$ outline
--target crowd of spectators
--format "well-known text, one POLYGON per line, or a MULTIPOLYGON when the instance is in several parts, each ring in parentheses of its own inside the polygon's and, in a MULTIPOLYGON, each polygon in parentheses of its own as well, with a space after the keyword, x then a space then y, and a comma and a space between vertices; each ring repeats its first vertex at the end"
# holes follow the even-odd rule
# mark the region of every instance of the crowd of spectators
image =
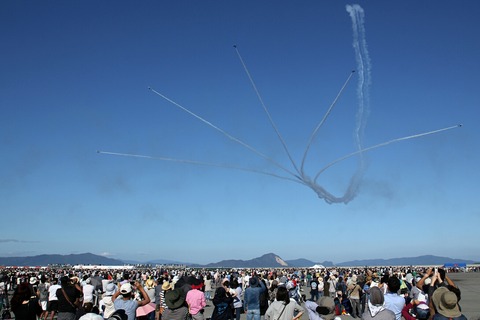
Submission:
MULTIPOLYGON (((19 268, 0 268, 0 308, 13 313, 17 319, 63 320, 86 319, 113 319, 182 320, 186 319, 203 320, 205 308, 210 302, 214 308, 211 320, 239 319, 245 313, 247 320, 264 320, 300 319, 305 312, 310 320, 355 318, 370 319, 466 319, 462 314, 460 304, 461 292, 447 274, 460 270, 422 267, 329 268, 314 269, 296 268, 217 269, 197 269, 173 267, 147 268, 88 269, 65 267, 31 269, 19 268)), ((478 272, 478 268, 469 268, 468 272, 478 272)))

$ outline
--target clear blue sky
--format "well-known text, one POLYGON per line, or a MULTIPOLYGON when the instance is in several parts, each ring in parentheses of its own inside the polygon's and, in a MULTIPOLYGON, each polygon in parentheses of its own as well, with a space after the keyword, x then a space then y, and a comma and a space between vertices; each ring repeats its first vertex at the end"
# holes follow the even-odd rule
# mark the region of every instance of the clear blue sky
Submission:
MULTIPOLYGON (((192 160, 238 166, 285 175, 282 171, 147 89, 149 86, 257 149, 285 167, 293 169, 260 104, 232 45, 236 43, 261 95, 297 164, 301 161, 310 133, 322 118, 352 69, 357 69, 353 45, 352 23, 342 1, 0 1, 0 36, 2 40, 0 66, 0 209, 1 217, 0 256, 20 256, 53 253, 64 254, 90 252, 116 258, 141 260, 162 259, 205 263, 228 259, 250 259, 272 251, 285 259, 306 258, 314 261, 388 258, 426 254, 480 260, 478 188, 480 155, 480 61, 480 1, 359 1, 365 12, 366 39, 371 63, 370 113, 366 123, 364 143, 368 147, 388 140, 463 123, 464 127, 375 149, 365 155, 367 165, 356 196, 349 204, 328 204, 302 184, 255 173, 156 160, 98 154, 96 150, 192 160)), ((355 74, 319 133, 307 160, 305 171, 311 176, 334 159, 357 150, 353 137, 358 100, 355 74)), ((339 197, 344 193, 359 161, 354 157, 333 166, 320 176, 318 184, 339 197)))

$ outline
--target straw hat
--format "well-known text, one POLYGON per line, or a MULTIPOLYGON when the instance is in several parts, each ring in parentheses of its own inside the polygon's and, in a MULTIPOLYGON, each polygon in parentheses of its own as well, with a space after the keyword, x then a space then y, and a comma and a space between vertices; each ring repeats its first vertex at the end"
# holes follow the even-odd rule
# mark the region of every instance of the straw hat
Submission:
POLYGON ((171 284, 167 281, 165 281, 162 285, 162 290, 165 291, 172 289, 172 288, 171 284))
POLYGON ((146 287, 150 289, 155 287, 155 284, 153 279, 148 279, 145 283, 146 287))

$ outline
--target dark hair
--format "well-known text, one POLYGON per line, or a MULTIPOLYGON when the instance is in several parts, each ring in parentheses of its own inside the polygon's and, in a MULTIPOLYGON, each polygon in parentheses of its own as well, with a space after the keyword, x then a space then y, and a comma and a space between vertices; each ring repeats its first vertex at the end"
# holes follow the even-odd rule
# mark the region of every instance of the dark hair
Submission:
POLYGON ((438 268, 438 273, 439 273, 442 280, 443 281, 445 281, 445 270, 441 268, 438 268))
POLYGON ((83 307, 86 313, 90 313, 93 307, 93 303, 91 302, 88 302, 84 303, 83 307))
POLYGON ((278 287, 276 295, 276 300, 279 301, 283 301, 285 304, 286 306, 290 301, 290 299, 288 291, 286 288, 287 287, 280 286, 282 287, 278 287))
POLYGON ((12 311, 14 312, 22 305, 23 301, 25 301, 29 300, 32 295, 32 293, 30 287, 27 283, 20 283, 15 290, 10 303, 12 311))
POLYGON ((239 287, 239 284, 237 280, 235 278, 232 282, 231 286, 234 290, 235 289, 239 287))
POLYGON ((388 290, 393 293, 397 293, 400 288, 400 280, 395 276, 390 276, 387 282, 388 288, 388 290))
POLYGON ((458 303, 461 299, 461 293, 460 289, 456 287, 451 285, 447 285, 447 288, 457 296, 457 301, 458 303))

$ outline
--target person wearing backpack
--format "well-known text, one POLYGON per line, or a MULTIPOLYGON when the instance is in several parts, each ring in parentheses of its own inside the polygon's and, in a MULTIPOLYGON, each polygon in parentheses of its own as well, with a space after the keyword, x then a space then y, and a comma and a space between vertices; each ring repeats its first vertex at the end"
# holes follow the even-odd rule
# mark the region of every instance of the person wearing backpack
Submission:
POLYGON ((357 278, 356 276, 352 276, 349 286, 348 285, 347 290, 352 308, 352 313, 350 314, 354 317, 361 317, 360 295, 361 295, 362 288, 357 283, 357 278))

